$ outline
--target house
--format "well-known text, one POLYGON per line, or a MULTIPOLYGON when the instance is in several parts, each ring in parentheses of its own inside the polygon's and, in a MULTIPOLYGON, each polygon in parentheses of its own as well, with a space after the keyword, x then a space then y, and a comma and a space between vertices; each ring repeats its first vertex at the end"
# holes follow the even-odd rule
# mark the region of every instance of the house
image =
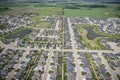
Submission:
POLYGON ((0 75, 4 77, 8 74, 8 71, 4 70, 0 70, 0 75))

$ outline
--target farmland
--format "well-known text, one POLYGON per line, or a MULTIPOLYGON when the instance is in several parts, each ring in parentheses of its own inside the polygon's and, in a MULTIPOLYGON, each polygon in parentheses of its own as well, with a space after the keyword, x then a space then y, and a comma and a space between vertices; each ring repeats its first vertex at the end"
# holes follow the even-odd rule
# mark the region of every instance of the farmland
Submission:
POLYGON ((38 14, 37 16, 32 18, 32 20, 38 19, 42 17, 40 16, 62 16, 60 15, 69 16, 77 16, 81 17, 79 16, 86 17, 84 16, 89 17, 119 17, 120 15, 119 15, 120 13, 120 9, 119 11, 120 5, 118 4, 112 4, 98 3, 100 4, 96 3, 73 3, 75 4, 68 3, 64 4, 60 3, 62 4, 56 3, 48 3, 44 4, 36 3, 16 3, 8 4, 10 3, 4 4, 0 3, 0 14, 6 15, 4 14, 11 15, 18 15, 28 13, 33 13, 38 14))

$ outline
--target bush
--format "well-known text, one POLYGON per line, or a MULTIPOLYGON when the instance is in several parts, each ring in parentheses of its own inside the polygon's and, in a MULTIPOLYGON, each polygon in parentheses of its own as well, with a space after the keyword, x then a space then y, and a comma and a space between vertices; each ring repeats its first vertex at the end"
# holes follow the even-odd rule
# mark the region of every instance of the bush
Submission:
POLYGON ((120 75, 118 73, 117 76, 119 80, 120 80, 120 75))
POLYGON ((87 75, 85 74, 87 73, 82 71, 81 74, 83 75, 87 75))
POLYGON ((83 65, 85 64, 80 64, 81 67, 85 66, 83 65))
POLYGON ((106 72, 106 75, 110 76, 112 75, 108 72, 106 72))
POLYGON ((52 71, 51 69, 49 72, 50 74, 54 72, 52 71))

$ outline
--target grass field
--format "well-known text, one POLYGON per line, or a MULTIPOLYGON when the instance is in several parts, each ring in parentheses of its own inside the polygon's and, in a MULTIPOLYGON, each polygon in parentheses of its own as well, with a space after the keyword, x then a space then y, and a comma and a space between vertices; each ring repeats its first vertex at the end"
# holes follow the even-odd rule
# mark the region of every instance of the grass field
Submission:
POLYGON ((34 27, 39 28, 50 28, 51 27, 51 23, 49 22, 42 21, 40 22, 36 23, 38 24, 33 24, 34 27))
MULTIPOLYGON (((24 9, 28 7, 29 5, 30 7, 30 3, 0 3, 0 14, 4 15, 5 14, 9 14, 7 15, 11 14, 10 15, 13 13, 16 14, 14 13, 18 14, 15 12, 23 12, 21 11, 23 7, 23 9, 24 9)), ((23 11, 24 13, 24 10, 23 11)))
POLYGON ((68 16, 81 16, 86 17, 84 16, 89 17, 114 17, 105 13, 109 13, 103 9, 94 9, 90 10, 84 9, 80 10, 82 9, 65 9, 65 15, 68 16))
POLYGON ((39 15, 40 16, 52 16, 63 15, 63 11, 61 7, 35 7, 34 5, 30 4, 25 4, 27 5, 23 4, 23 7, 21 6, 22 4, 18 6, 17 5, 13 5, 15 6, 8 4, 10 5, 5 4, 7 5, 4 4, 2 5, 0 5, 0 14, 4 15, 8 14, 6 15, 18 15, 26 13, 35 13, 39 15))
POLYGON ((104 7, 100 6, 98 7, 96 4, 93 8, 93 5, 90 6, 86 5, 81 6, 83 7, 79 7, 72 9, 74 8, 65 8, 64 10, 65 16, 79 16, 86 17, 84 16, 89 17, 120 17, 120 10, 119 9, 120 5, 116 4, 112 4, 108 5, 109 4, 104 4, 104 7))
POLYGON ((53 3, 49 4, 41 4, 37 3, 39 4, 35 3, 37 4, 31 3, 11 3, 13 4, 7 3, 6 4, 4 3, 5 4, 0 3, 0 14, 4 15, 8 14, 6 15, 18 15, 26 13, 34 13, 38 14, 37 16, 32 18, 31 20, 37 20, 41 18, 41 16, 62 16, 60 15, 69 16, 80 16, 84 17, 82 16, 93 17, 120 17, 120 5, 118 4, 104 4, 98 3, 100 4, 96 3, 98 4, 94 3, 82 3, 66 4, 53 3))
POLYGON ((63 15, 63 11, 62 8, 58 7, 39 7, 35 8, 35 13, 38 14, 38 15, 30 19, 33 20, 40 20, 42 16, 59 16, 63 15))

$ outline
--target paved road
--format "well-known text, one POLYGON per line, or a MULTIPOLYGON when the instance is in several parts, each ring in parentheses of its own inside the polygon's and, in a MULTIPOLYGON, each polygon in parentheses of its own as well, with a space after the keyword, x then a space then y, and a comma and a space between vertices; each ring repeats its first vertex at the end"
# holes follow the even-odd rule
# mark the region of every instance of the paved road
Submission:
POLYGON ((59 24, 60 20, 57 20, 55 30, 59 30, 59 24))
POLYGON ((14 75, 18 73, 14 72, 19 69, 21 64, 21 62, 25 60, 27 55, 29 54, 29 50, 26 50, 25 54, 24 52, 23 54, 22 58, 21 56, 17 64, 14 65, 14 69, 10 72, 6 78, 6 80, 11 80, 14 75))
POLYGON ((76 80, 82 80, 81 72, 78 60, 77 57, 78 59, 77 51, 77 47, 75 43, 75 39, 74 35, 75 37, 73 30, 71 26, 71 23, 69 18, 67 18, 69 31, 70 33, 71 38, 72 48, 74 58, 75 62, 74 60, 76 67, 75 66, 77 74, 76 76, 76 80))
POLYGON ((53 54, 53 50, 51 50, 48 55, 48 59, 47 59, 44 71, 44 74, 42 76, 42 80, 49 80, 48 77, 49 72, 50 68, 50 64, 52 59, 53 54))
MULTIPOLYGON (((45 70, 43 75, 42 76, 42 80, 50 80, 48 76, 50 68, 50 64, 52 60, 53 52, 54 52, 53 48, 49 50, 48 58, 46 62, 45 69, 43 70, 45 70)), ((56 25, 55 29, 58 30, 59 23, 59 19, 56 23, 56 25)))
MULTIPOLYGON (((20 50, 36 50, 40 51, 41 49, 36 48, 30 48, 20 47, 16 47, 13 45, 7 45, 3 43, 0 41, 0 46, 1 46, 7 49, 20 50)), ((74 51, 81 52, 91 52, 89 53, 93 52, 100 53, 98 52, 107 53, 113 53, 115 51, 109 50, 91 50, 79 49, 81 50, 78 49, 74 51)), ((66 52, 70 51, 71 52, 75 52, 71 49, 52 49, 54 51, 61 51, 59 52, 63 51, 66 52)), ((43 50, 48 51, 52 50, 50 49, 42 49, 43 50)))
POLYGON ((118 47, 116 43, 112 42, 108 42, 107 44, 109 44, 111 48, 112 49, 113 49, 115 53, 119 53, 120 52, 120 48, 119 45, 118 47))
POLYGON ((108 73, 109 71, 112 77, 112 80, 119 80, 116 75, 119 74, 120 74, 120 70, 116 71, 111 69, 111 68, 107 62, 104 57, 103 57, 101 52, 98 53, 98 54, 102 61, 105 65, 107 70, 108 70, 108 73))

